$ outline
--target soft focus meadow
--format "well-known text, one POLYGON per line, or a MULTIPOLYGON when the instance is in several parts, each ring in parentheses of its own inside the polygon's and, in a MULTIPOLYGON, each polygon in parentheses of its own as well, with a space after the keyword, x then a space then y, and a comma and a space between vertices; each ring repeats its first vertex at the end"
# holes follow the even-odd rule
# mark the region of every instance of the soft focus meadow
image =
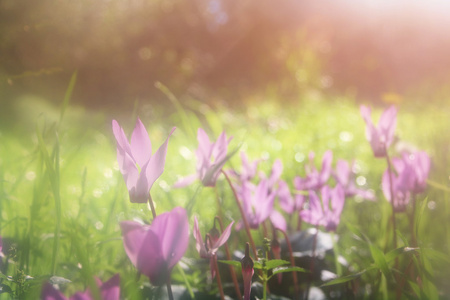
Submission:
POLYGON ((71 91, 76 87, 75 74, 59 107, 43 106, 23 110, 21 125, 1 132, 0 171, 1 299, 191 299, 245 298, 252 299, 435 299, 448 297, 450 221, 448 174, 448 107, 413 105, 374 107, 358 104, 352 98, 341 98, 331 101, 322 95, 297 103, 283 104, 275 99, 233 108, 196 103, 182 104, 165 88, 174 110, 168 115, 160 114, 158 106, 136 103, 134 114, 116 114, 113 118, 69 104, 71 91))
POLYGON ((88 300, 155 299, 450 299, 450 111, 448 5, 445 1, 332 1, 282 1, 164 0, 30 1, 2 0, 0 10, 0 299, 88 300))

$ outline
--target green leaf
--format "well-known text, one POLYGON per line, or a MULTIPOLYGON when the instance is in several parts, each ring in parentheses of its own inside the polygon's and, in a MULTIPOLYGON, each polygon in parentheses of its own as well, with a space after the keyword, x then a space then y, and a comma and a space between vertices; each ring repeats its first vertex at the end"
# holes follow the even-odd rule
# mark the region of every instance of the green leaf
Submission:
POLYGON ((399 248, 392 250, 385 255, 385 258, 386 262, 390 262, 394 260, 394 259, 402 254, 407 253, 420 250, 418 249, 420 248, 404 247, 399 247, 399 248))
POLYGON ((64 97, 62 106, 60 114, 60 120, 59 118, 58 128, 59 128, 62 122, 63 117, 67 108, 77 79, 77 71, 75 71, 72 75, 67 89, 64 97))
POLYGON ((299 267, 294 266, 296 267, 282 267, 275 269, 274 270, 272 274, 268 279, 269 279, 275 275, 280 273, 293 272, 302 272, 306 273, 311 272, 307 270, 299 267))
POLYGON ((377 265, 385 276, 389 281, 394 281, 394 279, 392 275, 392 273, 388 265, 385 257, 383 252, 377 247, 373 245, 370 245, 370 249, 371 253, 376 265, 377 265))
POLYGON ((241 267, 241 263, 237 261, 227 260, 218 260, 219 263, 221 263, 234 266, 235 267, 240 269, 241 267))
POLYGON ((364 274, 367 270, 364 270, 355 274, 345 276, 334 279, 321 285, 321 287, 329 286, 344 283, 353 280, 359 277, 364 274))
POLYGON ((290 264, 290 262, 285 260, 273 259, 275 260, 271 260, 267 261, 265 265, 266 269, 267 270, 268 270, 281 266, 285 265, 290 264))

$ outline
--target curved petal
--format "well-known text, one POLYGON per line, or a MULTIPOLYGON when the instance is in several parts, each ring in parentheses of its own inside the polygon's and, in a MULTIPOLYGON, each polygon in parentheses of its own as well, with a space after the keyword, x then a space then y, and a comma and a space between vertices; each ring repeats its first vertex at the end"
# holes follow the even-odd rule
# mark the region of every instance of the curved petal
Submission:
POLYGON ((160 285, 166 282, 167 277, 170 273, 170 269, 167 265, 167 261, 163 254, 161 242, 157 234, 153 231, 153 227, 146 232, 146 233, 142 241, 137 257, 136 268, 143 274, 150 278, 150 281, 155 285, 160 285))
POLYGON ((132 134, 131 139, 131 148, 132 154, 138 165, 142 167, 145 164, 150 160, 152 152, 152 147, 150 139, 147 131, 145 127, 139 118, 136 120, 136 125, 132 134))
POLYGON ((270 215, 270 219, 274 227, 281 230, 286 231, 287 229, 287 224, 285 219, 281 213, 275 210, 273 210, 270 215))
POLYGON ((191 175, 184 177, 178 180, 173 186, 173 188, 180 188, 185 187, 189 185, 193 182, 198 178, 197 174, 191 174, 191 175))
POLYGON ((151 225, 152 229, 158 236, 161 245, 162 255, 168 264, 168 268, 171 269, 182 257, 187 249, 189 238, 189 227, 187 215, 185 209, 176 206, 172 211, 164 213, 156 217, 151 225))
POLYGON ((127 254, 130 260, 136 268, 137 267, 138 257, 144 239, 148 231, 149 226, 144 226, 138 222, 130 221, 122 221, 120 225, 122 232, 124 247, 127 254))
POLYGON ((169 139, 175 129, 175 127, 174 127, 169 134, 169 135, 164 143, 159 148, 156 152, 150 159, 149 165, 146 169, 147 180, 149 189, 151 189, 152 186, 156 179, 161 176, 164 170, 165 163, 168 144, 169 139))
POLYGON ((380 118, 379 123, 379 129, 385 137, 386 148, 387 147, 392 143, 395 131, 396 125, 396 121, 397 111, 395 107, 396 106, 391 106, 386 110, 384 111, 380 118))
POLYGON ((196 216, 194 218, 194 225, 193 234, 196 241, 196 248, 202 258, 207 256, 207 251, 200 232, 198 225, 198 220, 196 216))
POLYGON ((115 119, 114 121, 113 119, 112 124, 113 133, 116 139, 118 148, 119 148, 124 152, 126 152, 130 154, 131 156, 131 148, 126 136, 123 130, 115 119))
POLYGON ((102 284, 100 288, 101 290, 101 294, 103 299, 112 300, 119 300, 120 298, 120 275, 117 273, 107 281, 102 284))
POLYGON ((220 236, 218 240, 214 243, 213 248, 212 250, 216 250, 221 246, 226 243, 231 233, 231 229, 233 224, 234 224, 234 221, 232 221, 225 229, 220 236))
POLYGON ((333 157, 333 154, 331 150, 327 150, 323 156, 322 165, 321 170, 319 176, 319 184, 321 185, 325 184, 327 180, 328 180, 331 173, 331 165, 333 157))

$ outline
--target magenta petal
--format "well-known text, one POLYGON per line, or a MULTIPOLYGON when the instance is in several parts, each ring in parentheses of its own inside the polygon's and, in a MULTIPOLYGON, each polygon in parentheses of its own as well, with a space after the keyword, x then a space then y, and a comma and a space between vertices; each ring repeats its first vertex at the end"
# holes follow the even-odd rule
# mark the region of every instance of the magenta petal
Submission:
POLYGON ((165 163, 168 144, 169 139, 175 129, 175 126, 171 131, 165 142, 159 148, 156 152, 150 159, 149 165, 148 166, 146 170, 148 186, 149 190, 158 177, 160 177, 164 170, 165 163))
POLYGON ((118 147, 119 148, 124 152, 126 152, 130 154, 131 156, 131 148, 126 136, 123 130, 115 119, 114 121, 113 119, 112 124, 113 133, 116 139, 118 147))
POLYGON ((200 151, 202 157, 207 158, 209 158, 211 154, 212 150, 212 145, 208 136, 205 131, 201 128, 199 128, 198 131, 197 135, 197 139, 199 144, 198 150, 200 151))
POLYGON ((103 299, 112 300, 119 300, 120 298, 120 276, 119 274, 115 274, 115 275, 101 285, 100 290, 101 288, 101 294, 103 299))
POLYGON ((196 241, 196 248, 202 258, 206 258, 207 256, 207 251, 204 244, 201 233, 200 232, 198 224, 198 220, 196 216, 194 218, 194 225, 193 234, 196 241))
POLYGON ((231 229, 233 224, 234 224, 234 221, 227 226, 213 246, 213 249, 217 249, 224 244, 225 244, 229 237, 231 233, 231 229))
POLYGON ((392 143, 395 131, 396 123, 396 119, 397 111, 395 107, 391 106, 385 111, 383 113, 380 118, 379 123, 379 129, 385 137, 386 148, 387 147, 392 143))
POLYGON ((135 267, 137 267, 138 255, 140 251, 143 241, 147 233, 149 226, 145 226, 145 228, 142 224, 132 221, 124 221, 120 223, 120 225, 122 231, 124 247, 127 254, 129 258, 135 267))
POLYGON ((181 188, 189 185, 193 182, 198 178, 197 174, 193 174, 186 177, 184 177, 177 181, 173 186, 175 188, 181 188))
POLYGON ((146 129, 139 118, 136 120, 136 125, 132 134, 131 139, 131 149, 133 157, 136 161, 141 167, 149 161, 152 153, 152 147, 151 142, 146 129))
POLYGON ((270 219, 274 227, 281 230, 286 231, 287 229, 287 224, 285 219, 281 213, 275 210, 273 210, 270 215, 270 219))
POLYGON ((349 184, 350 172, 350 167, 348 162, 344 160, 338 160, 336 164, 336 178, 338 182, 344 186, 346 186, 349 184))
POLYGON ((59 291, 54 288, 53 285, 48 282, 46 282, 43 286, 41 293, 41 299, 44 300, 67 300, 67 298, 59 291))
POLYGON ((327 150, 329 151, 326 151, 323 157, 322 163, 322 167, 320 173, 319 183, 321 184, 325 184, 327 180, 328 180, 331 173, 331 165, 333 157, 333 154, 331 150, 327 150))
POLYGON ((161 246, 162 254, 165 260, 167 260, 168 268, 171 269, 182 257, 187 249, 189 238, 189 226, 186 211, 180 207, 176 207, 172 211, 162 214, 155 218, 152 224, 152 230, 158 235, 161 246))
POLYGON ((161 245, 158 235, 151 229, 147 231, 140 248, 137 257, 136 268, 143 274, 149 277, 152 284, 156 285, 160 285, 166 282, 167 278, 170 273, 170 268, 168 268, 167 263, 164 256, 162 252, 161 245))

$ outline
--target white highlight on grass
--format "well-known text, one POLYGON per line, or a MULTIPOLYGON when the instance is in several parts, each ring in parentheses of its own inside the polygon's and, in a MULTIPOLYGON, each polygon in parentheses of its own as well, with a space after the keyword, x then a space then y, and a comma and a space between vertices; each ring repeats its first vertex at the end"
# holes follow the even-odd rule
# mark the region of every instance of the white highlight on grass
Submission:
POLYGON ((93 196, 96 198, 100 198, 102 196, 103 192, 102 190, 97 188, 98 189, 94 189, 93 192, 93 196))
POLYGON ((26 179, 30 181, 33 181, 36 177, 36 173, 33 171, 28 171, 25 176, 26 179))
POLYGON ((358 176, 356 179, 356 183, 360 186, 361 186, 365 185, 367 181, 365 177, 363 176, 358 176))
POLYGON ((300 163, 304 161, 305 157, 305 155, 303 153, 299 152, 298 151, 295 155, 295 161, 299 162, 300 163))
POLYGON ((183 147, 180 147, 179 152, 181 156, 187 160, 190 160, 192 158, 193 154, 191 150, 185 146, 181 146, 183 147))
POLYGON ((339 137, 341 141, 345 142, 349 142, 353 140, 353 134, 347 131, 342 131, 341 133, 340 131, 339 137))
POLYGON ((161 188, 162 189, 166 192, 170 191, 170 185, 165 181, 164 180, 160 180, 159 183, 159 185, 161 188))
POLYGON ((113 173, 112 169, 108 168, 106 169, 105 169, 103 174, 105 178, 112 178, 113 174, 113 173))

